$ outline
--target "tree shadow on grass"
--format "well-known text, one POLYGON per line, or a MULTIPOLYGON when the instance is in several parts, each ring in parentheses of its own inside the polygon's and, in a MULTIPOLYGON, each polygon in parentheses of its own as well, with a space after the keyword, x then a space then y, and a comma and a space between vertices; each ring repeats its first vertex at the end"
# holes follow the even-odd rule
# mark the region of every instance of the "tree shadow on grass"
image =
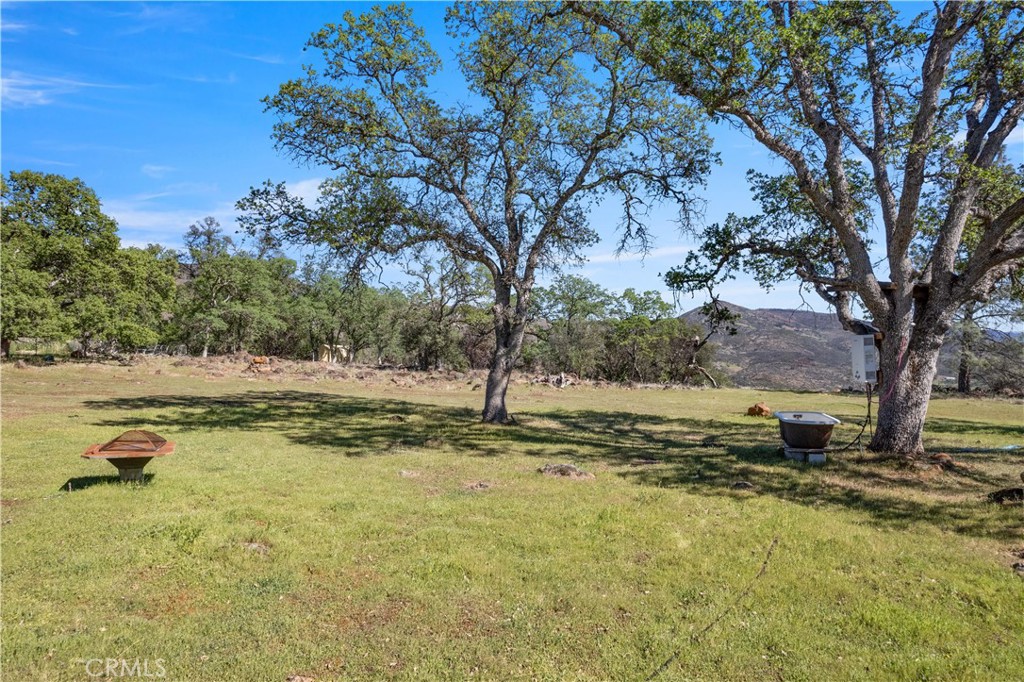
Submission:
MULTIPOLYGON (((743 422, 641 415, 620 411, 579 410, 575 411, 545 410, 522 415, 518 427, 482 425, 475 410, 416 403, 393 399, 373 399, 300 391, 252 391, 217 397, 169 395, 87 401, 91 409, 132 413, 147 410, 145 420, 152 428, 185 431, 275 432, 298 444, 351 457, 383 457, 403 450, 448 448, 487 458, 513 452, 552 461, 569 460, 581 465, 609 466, 616 474, 643 485, 678 488, 694 494, 739 498, 764 494, 807 506, 834 506, 866 514, 875 522, 899 529, 922 523, 962 534, 1008 540, 1020 538, 1020 519, 1014 514, 982 502, 984 493, 1004 483, 979 467, 926 476, 901 469, 896 461, 861 456, 855 451, 830 456, 830 462, 818 469, 781 458, 778 431, 773 422, 752 419, 743 422), (754 484, 753 492, 737 490, 732 486, 740 480, 754 484)), ((103 426, 133 427, 140 418, 125 415, 98 422, 103 426)), ((833 438, 842 444, 855 435, 859 427, 845 424, 833 438)), ((956 426, 968 439, 971 428, 989 429, 990 425, 959 422, 956 426)), ((999 464, 1010 462, 1015 453, 1005 452, 999 464)))
MULTIPOLYGON (((927 431, 932 434, 979 435, 997 436, 1005 440, 1005 445, 1018 445, 1024 447, 1024 425, 1016 426, 1009 424, 996 424, 988 422, 974 422, 960 419, 942 418, 929 418, 927 422, 927 431)), ((1024 416, 1024 408, 1022 408, 1022 416, 1024 416)))
MULTIPOLYGON (((118 473, 112 475, 95 475, 69 478, 58 490, 58 492, 74 492, 99 485, 111 485, 121 483, 118 473)), ((156 475, 152 473, 144 473, 142 482, 129 482, 126 484, 135 485, 142 485, 149 484, 156 475)))

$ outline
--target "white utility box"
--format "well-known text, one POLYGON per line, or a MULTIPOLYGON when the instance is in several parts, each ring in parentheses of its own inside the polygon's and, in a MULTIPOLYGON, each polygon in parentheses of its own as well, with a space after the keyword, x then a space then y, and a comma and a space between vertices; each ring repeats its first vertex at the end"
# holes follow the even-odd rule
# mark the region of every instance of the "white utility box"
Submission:
POLYGON ((854 381, 861 383, 868 383, 873 384, 877 383, 878 365, 878 353, 873 335, 857 335, 853 340, 851 345, 852 371, 854 381))

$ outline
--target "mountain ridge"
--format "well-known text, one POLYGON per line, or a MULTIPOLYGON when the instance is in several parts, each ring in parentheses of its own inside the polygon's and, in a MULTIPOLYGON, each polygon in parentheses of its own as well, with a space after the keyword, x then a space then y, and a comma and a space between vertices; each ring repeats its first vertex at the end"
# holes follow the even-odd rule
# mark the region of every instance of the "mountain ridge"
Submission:
MULTIPOLYGON (((740 316, 736 323, 737 335, 717 334, 710 340, 716 346, 715 363, 736 385, 748 387, 827 391, 835 390, 852 385, 850 347, 853 335, 842 329, 836 314, 797 309, 767 308, 747 308, 731 303, 724 304, 740 316)), ((679 316, 688 322, 705 326, 698 310, 694 309, 679 316)))
MULTIPOLYGON (((715 346, 714 366, 739 387, 819 391, 832 391, 848 388, 863 388, 852 377, 851 348, 854 334, 843 329, 835 313, 800 309, 768 308, 748 308, 723 301, 726 307, 740 315, 735 337, 719 331, 710 341, 715 346)), ((947 335, 938 360, 938 371, 934 382, 936 386, 955 387, 959 360, 958 343, 952 332, 947 335)), ((678 316, 689 323, 706 327, 697 308, 678 316)), ((985 330, 990 337, 1021 338, 1021 332, 985 330)))

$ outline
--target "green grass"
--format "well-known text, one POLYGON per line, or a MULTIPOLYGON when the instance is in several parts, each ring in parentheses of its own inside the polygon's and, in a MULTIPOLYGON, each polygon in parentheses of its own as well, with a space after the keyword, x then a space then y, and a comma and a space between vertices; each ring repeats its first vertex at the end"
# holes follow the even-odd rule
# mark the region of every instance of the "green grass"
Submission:
POLYGON ((1013 484, 1024 465, 1024 451, 1001 450, 1004 445, 1024 445, 1024 407, 1020 402, 938 399, 931 406, 925 443, 965 464, 961 472, 921 473, 850 451, 815 469, 779 458, 777 422, 743 416, 746 407, 762 399, 774 409, 820 409, 844 419, 835 442, 852 439, 864 410, 863 397, 736 390, 676 391, 513 386, 509 404, 522 423, 509 429, 476 423, 481 394, 461 379, 410 386, 270 375, 252 379, 152 361, 138 368, 80 364, 3 370, 2 677, 14 680, 84 680, 86 659, 160 660, 170 680, 397 679, 642 680, 677 653, 661 679, 946 679, 1011 680, 1024 678, 1024 582, 1009 568, 1024 545, 1024 509, 984 503, 984 492, 1013 484), (177 453, 150 463, 148 486, 120 485, 110 464, 79 459, 81 450, 130 428, 149 428, 177 443, 177 453), (551 461, 573 462, 597 475, 591 482, 547 478, 535 470, 551 461), (756 578, 773 538, 779 538, 763 577, 756 578), (753 492, 731 488, 738 479, 755 484, 753 492), (659 464, 632 466, 647 457, 659 464))

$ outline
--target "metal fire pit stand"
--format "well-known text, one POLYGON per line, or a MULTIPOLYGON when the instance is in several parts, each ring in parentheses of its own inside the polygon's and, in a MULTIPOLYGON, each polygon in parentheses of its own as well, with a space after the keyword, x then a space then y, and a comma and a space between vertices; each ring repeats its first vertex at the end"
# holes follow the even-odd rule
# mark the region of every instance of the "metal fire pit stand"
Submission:
POLYGON ((167 441, 153 432, 138 430, 129 431, 106 443, 90 445, 81 456, 87 459, 106 459, 118 469, 120 482, 144 482, 144 467, 155 457, 160 457, 173 453, 176 443, 167 441))

